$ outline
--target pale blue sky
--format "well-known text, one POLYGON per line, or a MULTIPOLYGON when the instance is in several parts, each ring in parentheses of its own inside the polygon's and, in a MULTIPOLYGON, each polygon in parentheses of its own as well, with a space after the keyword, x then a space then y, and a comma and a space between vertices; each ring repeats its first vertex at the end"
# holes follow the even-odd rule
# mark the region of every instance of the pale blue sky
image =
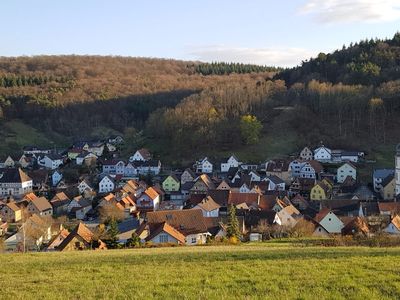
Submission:
POLYGON ((133 1, 115 0, 111 1, 77 0, 58 1, 54 0, 11 0, 2 2, 0 9, 0 23, 1 37, 0 56, 10 56, 52 54, 89 54, 158 57, 192 60, 215 61, 231 61, 286 66, 294 65, 320 52, 330 52, 346 44, 368 37, 392 37, 396 31, 400 29, 400 0, 295 0, 285 1, 263 0, 192 0, 153 0, 133 1))

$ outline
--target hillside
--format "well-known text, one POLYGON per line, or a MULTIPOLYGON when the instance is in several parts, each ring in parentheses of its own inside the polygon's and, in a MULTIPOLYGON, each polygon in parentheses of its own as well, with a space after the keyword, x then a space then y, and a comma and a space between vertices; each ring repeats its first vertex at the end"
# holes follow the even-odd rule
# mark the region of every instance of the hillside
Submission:
POLYGON ((392 81, 400 79, 400 32, 397 32, 392 39, 381 40, 377 39, 364 40, 357 43, 351 43, 348 47, 344 46, 341 50, 337 50, 332 53, 320 53, 317 57, 304 62, 300 66, 286 70, 276 75, 276 79, 283 79, 287 84, 291 85, 297 82, 306 83, 313 79, 319 81, 335 83, 371 85, 377 86, 388 81, 392 81))
POLYGON ((329 54, 322 54, 296 68, 281 71, 271 67, 221 63, 209 64, 160 59, 88 56, 51 56, 0 58, 0 138, 5 142, 0 147, 0 155, 19 151, 25 145, 34 142, 39 145, 63 147, 78 139, 103 138, 111 134, 124 134, 128 142, 123 150, 124 155, 138 147, 146 146, 167 164, 177 166, 190 165, 197 156, 206 155, 216 159, 234 152, 248 161, 259 162, 269 158, 288 155, 307 145, 314 146, 323 141, 327 146, 346 149, 361 149, 369 154, 369 159, 379 159, 383 166, 391 166, 394 146, 398 141, 400 121, 397 117, 400 111, 400 66, 399 33, 393 39, 363 41, 329 54), (249 115, 257 117, 253 123, 243 124, 243 118, 249 115))
POLYGON ((390 299, 400 298, 399 272, 393 267, 400 263, 400 249, 372 248, 358 247, 354 248, 296 247, 289 244, 266 243, 249 245, 231 246, 187 247, 89 252, 12 254, 0 256, 2 288, 0 294, 2 299, 79 299, 120 299, 129 298, 152 299, 172 299, 178 297, 184 299, 241 299, 245 298, 268 299, 390 299))

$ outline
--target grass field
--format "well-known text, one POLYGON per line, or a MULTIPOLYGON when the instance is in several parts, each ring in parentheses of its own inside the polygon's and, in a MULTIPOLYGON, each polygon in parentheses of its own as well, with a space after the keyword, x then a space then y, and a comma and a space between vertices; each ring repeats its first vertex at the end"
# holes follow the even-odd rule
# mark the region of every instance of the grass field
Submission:
POLYGON ((369 248, 359 247, 349 248, 298 247, 288 244, 269 243, 234 246, 220 246, 119 250, 99 252, 5 254, 0 256, 1 280, 0 299, 144 299, 283 299, 400 299, 400 248, 369 248))

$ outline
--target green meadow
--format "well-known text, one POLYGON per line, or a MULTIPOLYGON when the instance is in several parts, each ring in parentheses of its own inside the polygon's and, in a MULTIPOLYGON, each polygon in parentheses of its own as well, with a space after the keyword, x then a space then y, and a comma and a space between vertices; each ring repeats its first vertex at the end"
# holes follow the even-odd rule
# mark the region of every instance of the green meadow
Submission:
POLYGON ((320 299, 400 299, 400 248, 334 247, 295 246, 291 244, 264 243, 233 246, 219 246, 185 247, 55 253, 4 254, 0 256, 1 279, 0 299, 320 299))

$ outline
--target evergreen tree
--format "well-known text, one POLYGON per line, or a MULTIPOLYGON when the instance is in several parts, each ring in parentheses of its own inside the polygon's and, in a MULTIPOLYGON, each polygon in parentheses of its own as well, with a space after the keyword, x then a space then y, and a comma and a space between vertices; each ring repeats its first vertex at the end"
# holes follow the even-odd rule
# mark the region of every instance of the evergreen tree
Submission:
POLYGON ((109 249, 113 249, 118 248, 118 237, 117 237, 119 233, 117 221, 113 218, 110 223, 109 226, 110 226, 108 230, 107 231, 108 238, 106 241, 107 246, 109 249))
POLYGON ((131 238, 128 239, 126 243, 126 246, 130 248, 136 247, 140 247, 141 243, 140 237, 134 232, 133 231, 131 238))
POLYGON ((228 213, 228 217, 227 236, 229 238, 235 238, 239 239, 241 236, 238 220, 236 216, 236 209, 234 205, 230 205, 228 213))

